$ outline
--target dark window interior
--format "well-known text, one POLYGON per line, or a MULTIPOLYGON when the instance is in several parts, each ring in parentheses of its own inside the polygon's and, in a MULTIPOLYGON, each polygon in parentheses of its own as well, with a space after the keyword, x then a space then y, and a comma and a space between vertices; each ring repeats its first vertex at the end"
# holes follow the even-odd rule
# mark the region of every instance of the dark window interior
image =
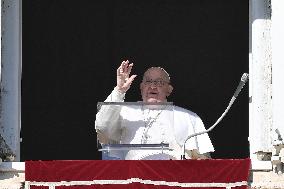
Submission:
MULTIPOLYGON (((94 128, 96 109, 97 102, 104 100, 116 84, 116 69, 125 58, 135 63, 132 73, 139 74, 126 96, 126 101, 136 101, 141 100, 139 85, 143 72, 150 66, 162 66, 170 73, 174 87, 174 91, 170 99, 174 104, 195 111, 201 118, 208 129, 225 110, 243 73, 248 71, 248 39, 249 35, 248 14, 248 1, 206 0, 152 0, 148 1, 134 0, 106 0, 102 1, 84 0, 80 1, 70 0, 24 0, 23 5, 23 61, 22 84, 22 101, 21 160, 82 159, 100 159, 101 155, 97 150, 96 134, 94 128)), ((248 87, 246 86, 222 122, 209 134, 215 148, 212 158, 245 158, 249 156, 248 132, 248 87)))

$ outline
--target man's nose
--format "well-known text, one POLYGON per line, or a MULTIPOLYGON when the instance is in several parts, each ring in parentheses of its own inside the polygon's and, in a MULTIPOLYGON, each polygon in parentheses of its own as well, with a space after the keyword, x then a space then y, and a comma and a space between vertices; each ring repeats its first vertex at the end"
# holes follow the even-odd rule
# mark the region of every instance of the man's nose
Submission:
POLYGON ((150 87, 152 89, 153 89, 157 88, 157 84, 155 82, 151 82, 150 87))

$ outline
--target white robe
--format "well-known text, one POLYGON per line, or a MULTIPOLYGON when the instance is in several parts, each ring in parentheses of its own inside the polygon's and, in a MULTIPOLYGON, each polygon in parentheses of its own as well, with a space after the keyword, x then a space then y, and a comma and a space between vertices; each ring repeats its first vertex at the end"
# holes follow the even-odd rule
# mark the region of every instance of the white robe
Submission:
MULTIPOLYGON (((131 150, 126 152, 122 158, 131 160, 146 159, 180 159, 181 155, 183 155, 183 150, 182 148, 185 141, 188 136, 194 133, 200 132, 205 130, 203 123, 199 116, 193 112, 177 106, 168 106, 160 110, 145 109, 140 106, 110 106, 104 105, 96 115, 96 129, 99 134, 100 132, 100 142, 105 143, 137 144, 150 144, 169 143, 170 151, 164 151, 161 154, 161 150, 131 150), (151 121, 146 121, 151 117, 152 117, 151 121)), ((201 154, 214 151, 214 148, 207 133, 192 138, 187 141, 185 147, 186 150, 196 150, 201 154)), ((115 88, 105 101, 106 102, 124 102, 124 94, 119 93, 115 88)), ((116 156, 114 152, 112 156, 116 156)))

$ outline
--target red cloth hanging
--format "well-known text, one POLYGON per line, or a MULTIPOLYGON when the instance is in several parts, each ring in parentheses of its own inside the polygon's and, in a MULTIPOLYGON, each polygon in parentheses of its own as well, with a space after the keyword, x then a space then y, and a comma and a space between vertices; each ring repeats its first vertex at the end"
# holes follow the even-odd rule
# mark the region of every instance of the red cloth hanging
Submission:
MULTIPOLYGON (((232 159, 212 160, 206 159, 208 160, 141 160, 137 161, 133 160, 69 160, 43 161, 25 161, 25 177, 26 181, 32 181, 49 183, 54 182, 59 183, 63 181, 69 181, 69 183, 74 184, 74 181, 93 181, 93 183, 89 185, 65 186, 56 186, 55 189, 72 189, 107 188, 111 189, 130 188, 143 188, 147 189, 158 188, 164 189, 183 188, 194 188, 192 187, 187 187, 189 183, 235 183, 246 182, 248 181, 250 165, 250 159, 232 159), (99 183, 101 181, 108 182, 103 184, 99 183), (113 182, 112 184, 108 183, 113 182)), ((28 182, 25 184, 31 184, 30 189, 41 189, 48 188, 48 186, 32 186, 35 182, 28 182)), ((243 186, 235 187, 233 188, 242 189, 247 188, 244 183, 243 186)), ((217 188, 215 187, 199 187, 203 189, 208 188, 217 188)))

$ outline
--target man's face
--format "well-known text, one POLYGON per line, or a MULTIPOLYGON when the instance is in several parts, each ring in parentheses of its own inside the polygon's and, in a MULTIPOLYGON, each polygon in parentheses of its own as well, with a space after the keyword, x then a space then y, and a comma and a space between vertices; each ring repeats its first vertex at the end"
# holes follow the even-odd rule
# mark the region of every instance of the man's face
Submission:
POLYGON ((157 68, 150 68, 150 69, 146 71, 144 75, 143 80, 140 85, 141 93, 143 102, 166 102, 167 100, 167 96, 169 96, 172 91, 172 87, 169 83, 169 79, 167 75, 161 69, 157 68))

